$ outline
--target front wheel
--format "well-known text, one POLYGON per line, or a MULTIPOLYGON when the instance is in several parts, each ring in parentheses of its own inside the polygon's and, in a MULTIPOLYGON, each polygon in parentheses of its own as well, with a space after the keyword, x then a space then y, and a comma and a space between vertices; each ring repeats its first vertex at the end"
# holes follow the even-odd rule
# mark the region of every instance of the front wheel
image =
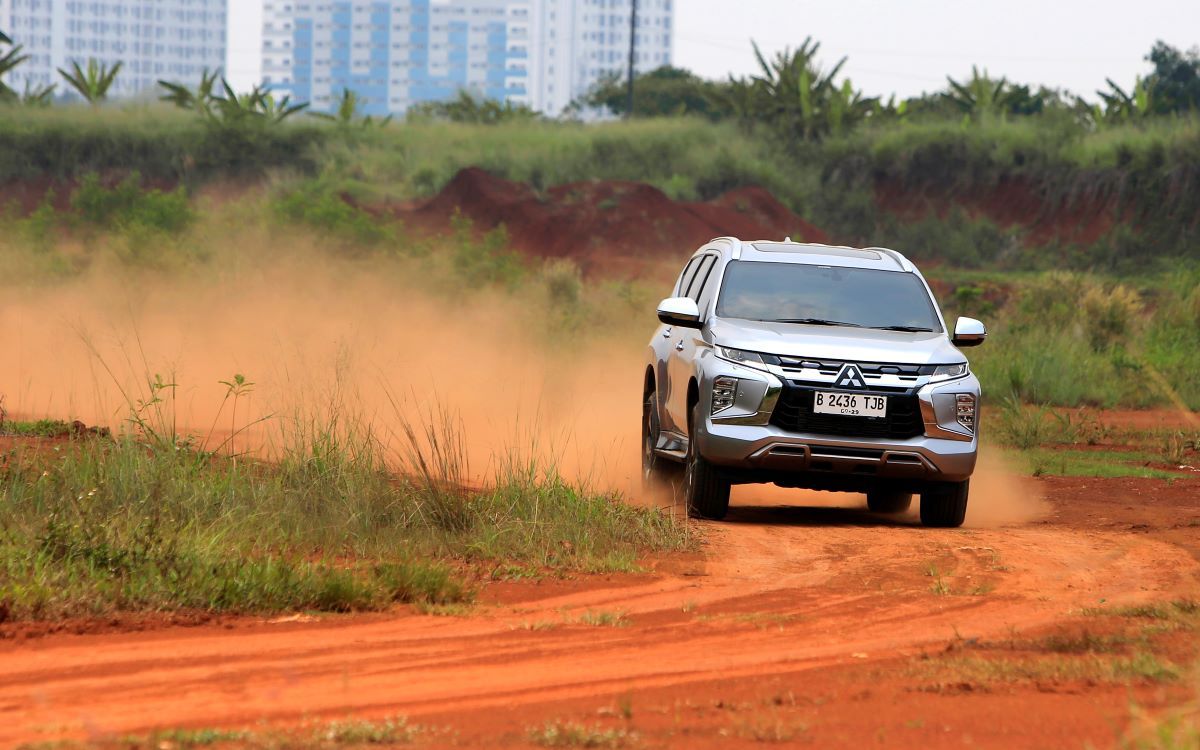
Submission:
POLYGON ((643 405, 642 426, 642 472, 644 489, 651 492, 671 487, 671 480, 678 474, 678 464, 673 464, 659 456, 655 451, 659 434, 659 415, 657 405, 656 391, 652 391, 646 395, 643 405))
POLYGON ((700 455, 697 443, 698 424, 701 417, 699 404, 693 406, 689 435, 689 443, 684 483, 684 494, 689 513, 694 517, 716 520, 722 519, 727 515, 731 489, 730 482, 720 476, 713 465, 700 455))
POLYGON ((931 485, 921 493, 920 514, 922 524, 927 527, 956 528, 963 524, 968 501, 969 489, 969 480, 960 482, 945 482, 931 485))

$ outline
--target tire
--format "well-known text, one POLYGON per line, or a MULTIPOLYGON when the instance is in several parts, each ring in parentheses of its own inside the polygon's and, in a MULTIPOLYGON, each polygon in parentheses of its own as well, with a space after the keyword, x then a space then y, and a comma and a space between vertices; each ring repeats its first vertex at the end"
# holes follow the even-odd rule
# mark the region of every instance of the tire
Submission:
POLYGON ((646 395, 643 405, 642 424, 641 428, 642 438, 641 450, 643 486, 644 491, 653 492, 671 488, 672 481, 678 474, 678 464, 658 456, 654 451, 659 433, 659 414, 657 408, 657 395, 655 390, 646 395))
POLYGON ((889 514, 902 513, 910 508, 913 494, 889 489, 877 489, 867 492, 867 502, 869 510, 876 513, 889 514))
POLYGON ((920 513, 922 524, 927 527, 954 528, 961 526, 964 520, 969 496, 969 480, 961 482, 949 482, 932 485, 921 494, 920 513))
POLYGON ((689 430, 689 445, 683 485, 684 495, 689 514, 694 517, 720 521, 727 515, 731 488, 730 482, 720 477, 714 466, 698 453, 696 435, 698 430, 696 426, 701 418, 699 404, 695 404, 692 409, 689 430))

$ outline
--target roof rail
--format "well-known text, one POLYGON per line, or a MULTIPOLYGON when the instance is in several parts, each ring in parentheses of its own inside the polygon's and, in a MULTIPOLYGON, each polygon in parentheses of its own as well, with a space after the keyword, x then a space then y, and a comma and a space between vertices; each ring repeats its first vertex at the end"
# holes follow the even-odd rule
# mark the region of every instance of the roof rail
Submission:
POLYGON ((888 248, 876 246, 871 246, 862 249, 876 251, 889 256, 893 258, 902 269, 908 271, 914 270, 914 267, 906 257, 898 251, 888 248))
POLYGON ((711 244, 719 242, 724 242, 729 243, 731 250, 731 255, 732 259, 736 260, 740 259, 742 247, 742 243, 741 240, 735 237, 727 236, 722 236, 711 239, 707 244, 711 244))

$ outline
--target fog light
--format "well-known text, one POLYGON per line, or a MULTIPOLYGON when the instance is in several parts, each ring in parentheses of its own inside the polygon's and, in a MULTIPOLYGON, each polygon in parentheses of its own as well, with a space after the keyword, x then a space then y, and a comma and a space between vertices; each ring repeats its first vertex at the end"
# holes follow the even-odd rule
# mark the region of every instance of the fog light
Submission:
POLYGON ((736 396, 738 379, 726 376, 722 376, 714 379, 712 389, 712 396, 711 413, 715 414, 729 408, 733 405, 736 396))
POLYGON ((972 433, 975 433, 976 417, 976 397, 972 394, 956 394, 956 414, 958 423, 964 427, 972 433))

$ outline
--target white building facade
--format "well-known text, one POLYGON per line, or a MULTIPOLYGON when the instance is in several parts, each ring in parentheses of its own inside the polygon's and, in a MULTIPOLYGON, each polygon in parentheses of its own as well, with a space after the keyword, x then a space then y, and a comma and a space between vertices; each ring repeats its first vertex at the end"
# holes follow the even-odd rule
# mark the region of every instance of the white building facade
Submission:
POLYGON ((226 0, 0 0, 0 28, 31 57, 8 76, 7 83, 20 93, 26 86, 39 87, 57 83, 60 94, 67 88, 57 70, 70 68, 71 61, 85 67, 90 58, 111 66, 119 61, 124 64, 108 96, 116 98, 153 93, 159 79, 192 84, 200 79, 203 69, 221 69, 226 63, 226 0))
MULTIPOLYGON (((267 0, 263 9, 263 79, 272 90, 312 104, 315 111, 333 110, 344 88, 354 90, 364 102, 364 114, 402 113, 416 103, 453 98, 461 88, 484 97, 525 105, 547 114, 557 114, 606 74, 625 70, 628 62, 631 0, 267 0)), ((638 0, 636 66, 643 72, 671 63, 673 0, 638 0)))

